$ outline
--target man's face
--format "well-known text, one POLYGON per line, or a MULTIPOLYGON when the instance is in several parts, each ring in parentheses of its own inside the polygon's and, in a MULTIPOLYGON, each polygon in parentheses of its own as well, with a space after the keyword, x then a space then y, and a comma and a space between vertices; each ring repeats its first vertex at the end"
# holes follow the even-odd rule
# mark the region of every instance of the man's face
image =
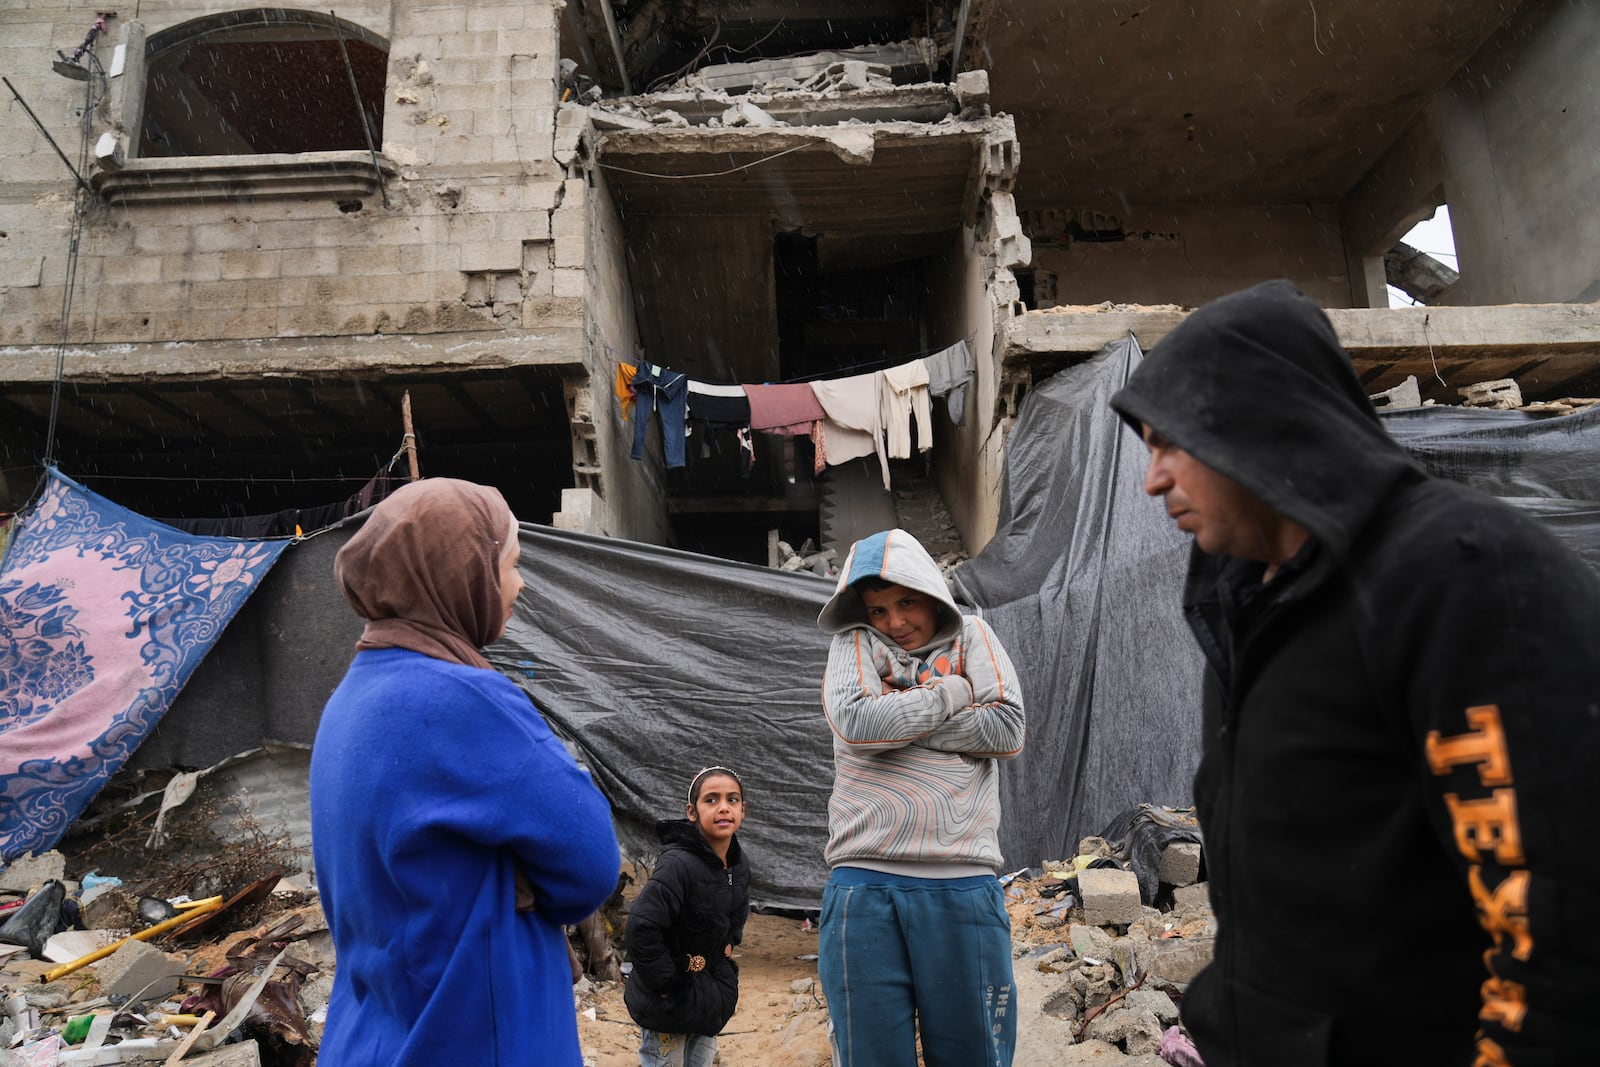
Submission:
POLYGON ((938 610, 933 598, 925 594, 901 585, 893 585, 887 588, 875 591, 862 588, 860 592, 869 625, 907 650, 923 647, 931 641, 937 631, 938 610))
POLYGON ((1141 424, 1141 432, 1150 454, 1143 487, 1148 495, 1161 497, 1179 529, 1193 535, 1198 546, 1208 554, 1277 563, 1272 534, 1281 524, 1280 518, 1252 492, 1191 456, 1188 452, 1172 444, 1146 424, 1141 424))

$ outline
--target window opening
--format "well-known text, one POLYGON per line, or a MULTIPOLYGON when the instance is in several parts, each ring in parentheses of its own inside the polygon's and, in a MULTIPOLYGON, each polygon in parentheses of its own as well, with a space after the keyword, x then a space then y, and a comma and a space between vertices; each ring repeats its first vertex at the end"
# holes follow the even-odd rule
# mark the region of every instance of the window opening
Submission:
POLYGON ((376 143, 381 143, 384 93, 388 56, 388 43, 357 25, 317 13, 282 9, 256 9, 197 19, 152 36, 147 45, 146 89, 137 155, 150 157, 269 154, 367 149, 367 142, 340 50, 339 33, 343 33, 361 102, 376 143))

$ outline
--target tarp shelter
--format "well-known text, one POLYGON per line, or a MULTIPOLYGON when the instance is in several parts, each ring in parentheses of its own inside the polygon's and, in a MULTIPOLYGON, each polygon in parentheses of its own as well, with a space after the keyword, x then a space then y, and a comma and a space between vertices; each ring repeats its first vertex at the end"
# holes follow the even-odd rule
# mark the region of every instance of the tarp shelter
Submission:
MULTIPOLYGON (((755 859, 755 899, 776 906, 814 908, 820 900, 832 742, 819 705, 827 643, 814 624, 832 582, 650 546, 524 525, 522 567, 528 585, 505 639, 490 649, 491 660, 526 689, 611 797, 624 846, 634 857, 654 854, 653 821, 681 815, 686 781, 703 765, 724 762, 746 775, 751 813, 741 836, 755 859)), ((1007 476, 1000 530, 981 555, 957 570, 957 589, 993 623, 1021 672, 1029 715, 1028 748, 1002 772, 1003 846, 1009 867, 1021 867, 1074 853, 1077 841, 1140 802, 1186 804, 1198 751, 1200 662, 1177 608, 1189 545, 1142 490, 1144 449, 1105 404, 1140 356, 1130 339, 1037 385, 1025 401, 1007 443, 1007 476)), ((144 767, 206 767, 264 740, 310 743, 322 705, 342 674, 361 626, 333 586, 332 557, 353 526, 305 542, 285 553, 132 763, 144 767)), ((1600 410, 1540 421, 1518 412, 1420 409, 1385 415, 1385 424, 1433 471, 1484 487, 1531 510, 1600 567, 1600 410)))

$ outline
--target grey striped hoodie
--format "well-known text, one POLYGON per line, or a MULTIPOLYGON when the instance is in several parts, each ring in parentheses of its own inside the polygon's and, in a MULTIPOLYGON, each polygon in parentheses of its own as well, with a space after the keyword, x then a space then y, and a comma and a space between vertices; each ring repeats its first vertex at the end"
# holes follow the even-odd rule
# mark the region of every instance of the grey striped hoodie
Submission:
POLYGON ((898 528, 858 540, 842 568, 837 590, 819 614, 819 628, 833 636, 823 688, 823 706, 834 736, 835 782, 829 805, 829 841, 825 855, 830 867, 851 866, 920 877, 946 878, 998 872, 1002 861, 998 845, 1000 810, 997 761, 1014 757, 1022 750, 1025 733, 1023 700, 1016 672, 995 634, 982 619, 960 614, 933 559, 914 537, 898 528), (932 643, 906 651, 870 626, 855 582, 870 575, 928 594, 939 603, 940 625, 932 643))

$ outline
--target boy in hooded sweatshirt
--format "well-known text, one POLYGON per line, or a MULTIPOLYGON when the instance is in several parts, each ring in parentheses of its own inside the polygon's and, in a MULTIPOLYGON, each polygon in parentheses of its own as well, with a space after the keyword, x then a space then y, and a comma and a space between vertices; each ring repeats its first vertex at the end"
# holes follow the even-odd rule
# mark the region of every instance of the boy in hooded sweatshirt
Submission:
POLYGON ((961 616, 936 565, 923 546, 903 530, 889 530, 856 542, 842 570, 836 592, 819 614, 819 628, 833 636, 823 690, 824 708, 834 736, 835 782, 829 805, 828 864, 832 870, 820 916, 819 971, 830 1013, 835 1062, 840 1067, 915 1064, 919 1028, 926 1067, 1009 1066, 1015 1045, 1010 926, 1000 883, 998 760, 1014 758, 1024 746, 1025 719, 1018 677, 997 636, 980 618, 961 616))

